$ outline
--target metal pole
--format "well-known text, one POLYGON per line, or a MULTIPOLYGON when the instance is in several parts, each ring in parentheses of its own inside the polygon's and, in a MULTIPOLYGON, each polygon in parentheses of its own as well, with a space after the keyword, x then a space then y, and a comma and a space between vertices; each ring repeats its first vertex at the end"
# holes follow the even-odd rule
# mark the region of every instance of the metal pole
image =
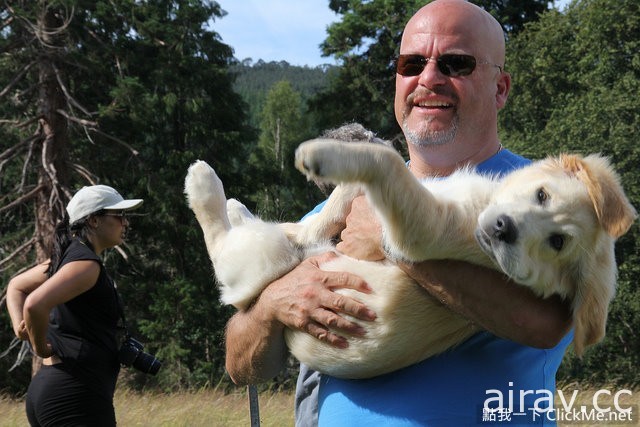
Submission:
POLYGON ((259 405, 258 394, 256 386, 252 384, 247 385, 249 401, 250 413, 250 423, 251 427, 260 427, 259 405))

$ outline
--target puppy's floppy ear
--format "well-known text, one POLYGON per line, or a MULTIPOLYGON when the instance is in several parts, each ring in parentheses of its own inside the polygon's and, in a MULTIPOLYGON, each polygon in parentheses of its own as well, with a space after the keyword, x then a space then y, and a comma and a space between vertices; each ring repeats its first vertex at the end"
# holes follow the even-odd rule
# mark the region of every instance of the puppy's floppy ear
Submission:
POLYGON ((627 198, 620 183, 620 179, 607 158, 599 155, 590 155, 584 158, 576 155, 561 155, 560 160, 562 165, 567 172, 575 176, 585 184, 599 221, 604 230, 614 238, 618 238, 626 233, 637 216, 636 211, 627 198))
POLYGON ((615 293, 615 264, 601 267, 609 271, 602 272, 604 277, 591 277, 579 286, 573 299, 574 347, 576 354, 580 357, 586 347, 597 343, 604 338, 609 305, 615 293))

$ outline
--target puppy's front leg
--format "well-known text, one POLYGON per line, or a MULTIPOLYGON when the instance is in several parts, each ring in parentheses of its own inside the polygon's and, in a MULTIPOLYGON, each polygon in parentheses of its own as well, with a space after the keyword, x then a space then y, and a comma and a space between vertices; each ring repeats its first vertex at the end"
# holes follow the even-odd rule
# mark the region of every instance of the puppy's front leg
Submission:
POLYGON ((330 240, 339 234, 346 226, 346 218, 350 210, 352 200, 363 192, 360 185, 354 184, 341 184, 334 189, 320 212, 307 218, 301 222, 297 224, 295 229, 289 228, 286 232, 291 239, 300 245, 307 246, 330 240), (296 233, 291 233, 294 229, 296 233))
POLYGON ((367 184, 378 179, 381 174, 387 174, 399 165, 404 169, 404 163, 401 157, 392 149, 384 145, 354 142, 346 143, 340 143, 334 140, 316 139, 301 144, 296 151, 295 158, 295 166, 310 179, 315 179, 322 182, 330 182, 338 184, 345 183, 362 183, 367 184))
POLYGON ((384 234, 385 248, 390 258, 417 261, 428 259, 448 258, 468 260, 481 252, 472 236, 476 218, 463 206, 438 199, 411 174, 401 156, 390 148, 380 145, 360 143, 341 144, 331 140, 313 140, 301 144, 296 152, 296 167, 308 176, 318 180, 339 183, 360 182, 363 186, 369 201, 379 216, 384 234))

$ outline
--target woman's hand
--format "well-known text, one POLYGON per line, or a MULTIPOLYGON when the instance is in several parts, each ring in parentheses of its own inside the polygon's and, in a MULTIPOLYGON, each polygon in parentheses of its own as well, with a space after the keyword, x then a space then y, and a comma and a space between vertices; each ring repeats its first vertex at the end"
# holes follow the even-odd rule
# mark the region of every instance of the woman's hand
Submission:
POLYGON ((25 321, 21 320, 18 326, 16 333, 16 335, 19 339, 24 341, 29 340, 29 335, 27 330, 25 321))

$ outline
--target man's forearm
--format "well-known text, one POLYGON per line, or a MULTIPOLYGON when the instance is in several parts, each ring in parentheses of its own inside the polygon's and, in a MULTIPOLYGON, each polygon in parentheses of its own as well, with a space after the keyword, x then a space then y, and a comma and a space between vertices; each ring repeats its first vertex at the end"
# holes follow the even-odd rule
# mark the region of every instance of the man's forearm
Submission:
POLYGON ((509 280, 500 272, 460 261, 428 261, 412 264, 398 264, 402 269, 419 283, 433 296, 457 313, 496 335, 526 345, 539 348, 549 348, 555 346, 571 327, 571 311, 570 304, 556 296, 545 299, 536 296, 532 291, 509 280))
POLYGON ((284 366, 288 353, 283 334, 284 326, 275 321, 268 321, 259 314, 260 308, 255 306, 248 310, 236 313, 228 322, 226 330, 226 368, 234 383, 241 385, 263 382, 277 375, 284 366))
POLYGON ((345 348, 348 344, 345 336, 362 336, 365 330, 352 318, 373 321, 377 315, 359 301, 336 292, 339 289, 352 289, 366 293, 371 291, 366 282, 353 274, 320 270, 319 265, 337 258, 333 252, 306 259, 292 271, 268 285, 249 309, 238 313, 232 317, 228 323, 226 333, 226 368, 236 385, 267 380, 279 373, 285 363, 288 353, 284 339, 284 327, 310 334, 318 339, 338 348, 345 348))

